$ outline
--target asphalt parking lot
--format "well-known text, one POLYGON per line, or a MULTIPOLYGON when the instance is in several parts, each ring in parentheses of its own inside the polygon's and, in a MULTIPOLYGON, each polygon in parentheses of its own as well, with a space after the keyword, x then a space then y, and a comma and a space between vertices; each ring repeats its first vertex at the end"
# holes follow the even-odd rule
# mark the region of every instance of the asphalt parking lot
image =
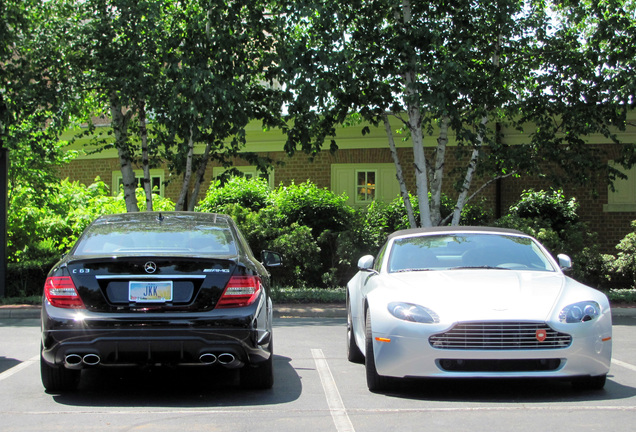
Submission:
POLYGON ((614 329, 614 359, 605 390, 594 392, 575 391, 567 383, 523 381, 408 381, 389 393, 375 394, 367 391, 363 366, 347 362, 345 351, 345 319, 342 307, 308 306, 301 308, 279 306, 275 323, 275 386, 269 391, 243 391, 236 386, 236 377, 231 374, 198 369, 100 370, 85 371, 80 391, 66 394, 46 394, 41 386, 38 365, 39 321, 25 311, 0 318, 0 414, 2 431, 180 431, 251 431, 265 428, 278 431, 385 431, 390 428, 406 431, 437 430, 450 431, 534 431, 539 430, 632 431, 636 408, 636 310, 615 310, 614 329))

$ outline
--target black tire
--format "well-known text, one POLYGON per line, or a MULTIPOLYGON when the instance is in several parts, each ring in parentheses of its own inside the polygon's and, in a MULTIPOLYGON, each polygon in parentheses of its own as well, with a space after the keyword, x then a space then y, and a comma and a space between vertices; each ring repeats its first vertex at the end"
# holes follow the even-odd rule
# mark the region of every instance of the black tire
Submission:
POLYGON ((240 369, 240 385, 243 389, 264 390, 271 389, 274 383, 273 360, 274 356, 273 347, 273 339, 270 343, 270 356, 268 360, 262 363, 255 365, 246 365, 240 369))
POLYGON ((347 296, 347 357, 349 361, 354 363, 361 364, 365 362, 365 358, 358 346, 355 340, 353 329, 353 325, 351 313, 351 307, 349 302, 349 298, 347 296))
POLYGON ((376 370, 373 346, 373 340, 371 328, 371 319, 370 314, 367 310, 365 330, 365 361, 366 377, 368 389, 372 392, 381 392, 389 389, 391 385, 391 379, 388 377, 379 375, 376 370))
POLYGON ((602 375, 598 376, 592 376, 588 377, 578 378, 572 381, 573 387, 577 390, 602 390, 605 386, 607 375, 602 375))
POLYGON ((74 370, 68 369, 62 366, 55 366, 49 365, 41 356, 40 361, 41 378, 44 388, 49 392, 63 392, 76 390, 80 382, 81 370, 74 370))

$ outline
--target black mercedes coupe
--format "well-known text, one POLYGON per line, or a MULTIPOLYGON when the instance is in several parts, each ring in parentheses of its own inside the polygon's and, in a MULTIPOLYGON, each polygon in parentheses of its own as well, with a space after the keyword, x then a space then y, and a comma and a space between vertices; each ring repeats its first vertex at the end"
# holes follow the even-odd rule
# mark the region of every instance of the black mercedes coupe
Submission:
POLYGON ((70 251, 50 271, 45 283, 42 313, 41 370, 42 383, 48 392, 58 392, 78 388, 82 368, 118 366, 190 365, 239 369, 240 383, 243 388, 266 389, 273 385, 272 302, 269 295, 270 276, 266 268, 282 265, 280 254, 263 250, 260 261, 256 259, 243 236, 232 219, 226 215, 192 212, 140 212, 101 216, 87 228, 70 251))

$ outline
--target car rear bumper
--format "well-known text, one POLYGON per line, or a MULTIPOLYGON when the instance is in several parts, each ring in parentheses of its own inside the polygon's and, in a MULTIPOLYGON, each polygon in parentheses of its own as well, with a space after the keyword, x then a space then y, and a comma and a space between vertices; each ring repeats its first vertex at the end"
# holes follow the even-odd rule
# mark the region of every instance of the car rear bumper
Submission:
POLYGON ((196 314, 190 313, 113 314, 93 313, 82 310, 58 309, 45 303, 42 314, 42 359, 52 365, 63 365, 68 368, 80 368, 92 366, 113 366, 157 364, 186 365, 220 365, 230 368, 267 361, 271 355, 271 308, 245 308, 241 311, 233 310, 213 311, 196 314))

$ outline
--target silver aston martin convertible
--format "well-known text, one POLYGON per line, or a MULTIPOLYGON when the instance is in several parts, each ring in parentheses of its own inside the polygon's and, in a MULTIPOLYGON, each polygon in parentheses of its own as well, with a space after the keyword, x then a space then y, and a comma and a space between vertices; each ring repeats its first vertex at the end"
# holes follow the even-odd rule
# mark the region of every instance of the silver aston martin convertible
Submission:
POLYGON ((559 255, 556 261, 536 239, 517 231, 479 227, 436 227, 393 232, 376 257, 366 255, 358 261, 359 272, 348 282, 347 293, 348 322, 347 343, 349 361, 365 364, 368 388, 372 391, 386 390, 395 378, 421 377, 472 378, 556 378, 569 380, 578 388, 602 389, 610 366, 612 343, 612 325, 609 301, 603 293, 577 282, 563 273, 571 267, 571 259, 565 255, 559 255))

